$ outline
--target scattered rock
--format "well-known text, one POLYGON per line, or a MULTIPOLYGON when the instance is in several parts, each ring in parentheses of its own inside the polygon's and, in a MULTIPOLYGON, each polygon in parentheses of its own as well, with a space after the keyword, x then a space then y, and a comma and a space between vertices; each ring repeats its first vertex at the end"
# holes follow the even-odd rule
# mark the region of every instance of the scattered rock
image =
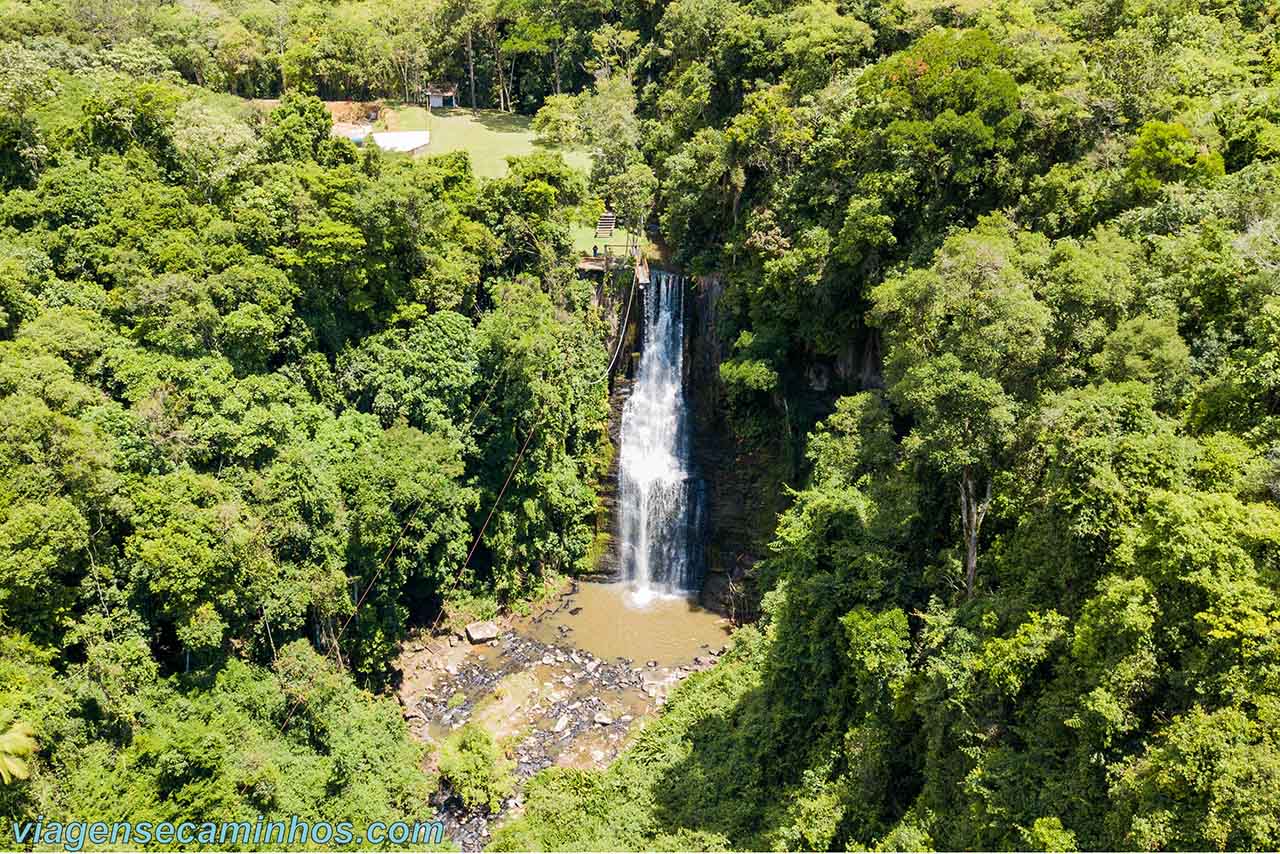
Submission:
POLYGON ((466 626, 466 634, 471 643, 476 644, 484 643, 496 639, 498 635, 498 629, 496 625, 493 621, 477 621, 466 626))
POLYGON ((573 616, 577 616, 582 610, 582 607, 575 607, 570 609, 569 613, 573 616))
MULTIPOLYGON (((445 633, 439 637, 457 650, 447 656, 428 645, 431 655, 422 658, 436 674, 432 689, 406 698, 406 704, 421 710, 402 711, 410 729, 422 737, 440 738, 466 724, 503 680, 517 673, 525 673, 517 694, 502 697, 507 711, 522 725, 510 746, 516 780, 522 781, 560 762, 590 762, 598 766, 615 757, 628 736, 628 727, 642 714, 650 714, 675 680, 674 669, 651 659, 646 666, 625 657, 601 658, 574 645, 573 634, 560 625, 548 640, 537 640, 505 628, 499 631, 495 620, 470 623, 461 634, 445 633), (459 691, 472 699, 450 710, 448 700, 459 691), (642 691, 649 697, 637 707, 632 705, 642 691), (494 648, 492 653, 479 648, 486 644, 494 648)), ((447 787, 431 799, 447 828, 446 834, 466 852, 481 851, 488 842, 496 815, 486 821, 467 811, 447 787)), ((504 804, 503 813, 522 804, 518 797, 504 804)))
POLYGON ((658 662, 655 660, 648 660, 646 666, 650 668, 655 668, 658 666, 658 662))

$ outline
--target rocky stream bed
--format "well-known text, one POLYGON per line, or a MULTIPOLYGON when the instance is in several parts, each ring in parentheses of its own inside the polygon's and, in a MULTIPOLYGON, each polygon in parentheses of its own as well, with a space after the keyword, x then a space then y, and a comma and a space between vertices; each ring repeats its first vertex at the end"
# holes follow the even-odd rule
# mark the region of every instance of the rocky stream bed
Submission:
POLYGON ((572 591, 536 618, 502 620, 483 628, 479 644, 460 634, 408 641, 400 659, 403 680, 398 695, 412 734, 435 745, 465 723, 475 722, 489 731, 513 763, 517 789, 495 816, 469 812, 444 788, 434 802, 446 829, 446 838, 468 851, 480 851, 489 840, 493 825, 522 808, 522 786, 530 776, 552 765, 585 768, 606 766, 625 747, 633 730, 662 706, 671 687, 692 673, 713 665, 724 647, 713 650, 705 643, 683 663, 636 662, 622 657, 604 659, 584 650, 571 641, 572 630, 556 621, 573 609, 572 591), (539 640, 534 635, 556 637, 555 643, 539 640))

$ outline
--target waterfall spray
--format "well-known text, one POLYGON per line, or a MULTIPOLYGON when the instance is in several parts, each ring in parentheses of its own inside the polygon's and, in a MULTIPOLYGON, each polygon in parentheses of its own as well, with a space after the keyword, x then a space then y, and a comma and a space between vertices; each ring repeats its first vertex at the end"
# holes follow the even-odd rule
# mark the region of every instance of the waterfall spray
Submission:
POLYGON ((689 427, 682 379, 684 278, 654 269, 644 312, 644 347, 632 392, 622 411, 619 463, 619 530, 624 577, 631 588, 631 601, 639 605, 661 595, 689 595, 698 583, 697 562, 693 558, 702 494, 700 482, 693 476, 689 459, 689 427))

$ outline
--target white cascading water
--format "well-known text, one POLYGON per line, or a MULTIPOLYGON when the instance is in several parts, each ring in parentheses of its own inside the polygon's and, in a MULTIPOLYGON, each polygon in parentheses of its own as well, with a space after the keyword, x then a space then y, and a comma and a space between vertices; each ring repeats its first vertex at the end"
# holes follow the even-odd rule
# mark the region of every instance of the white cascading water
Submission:
POLYGON ((645 300, 643 349, 632 391, 623 408, 620 438, 619 473, 619 532, 623 575, 630 588, 630 602, 641 606, 659 595, 688 595, 698 580, 691 545, 701 523, 701 483, 692 475, 689 460, 689 430, 683 386, 683 277, 653 269, 645 300))

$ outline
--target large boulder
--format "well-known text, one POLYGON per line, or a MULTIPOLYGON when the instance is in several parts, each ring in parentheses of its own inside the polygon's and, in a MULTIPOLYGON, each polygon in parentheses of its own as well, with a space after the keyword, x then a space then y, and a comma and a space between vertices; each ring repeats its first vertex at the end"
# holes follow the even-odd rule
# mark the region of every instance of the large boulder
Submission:
POLYGON ((487 621, 479 621, 468 624, 465 629, 468 640, 474 644, 484 643, 496 639, 498 635, 498 628, 494 622, 486 620, 487 621))

